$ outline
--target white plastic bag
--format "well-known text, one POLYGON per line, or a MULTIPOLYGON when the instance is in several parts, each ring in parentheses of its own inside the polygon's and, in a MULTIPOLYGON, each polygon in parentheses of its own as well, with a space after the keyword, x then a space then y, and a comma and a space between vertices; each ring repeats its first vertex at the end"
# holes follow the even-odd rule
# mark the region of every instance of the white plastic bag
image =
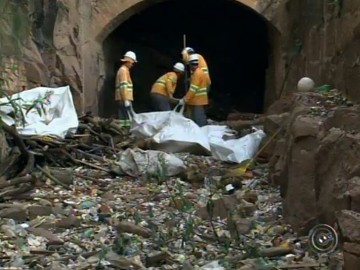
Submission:
POLYGON ((132 113, 132 123, 131 127, 130 132, 138 138, 146 138, 151 137, 157 133, 163 126, 173 112, 171 111, 163 111, 161 112, 155 112, 136 114, 137 113, 132 113))
MULTIPOLYGON (((26 123, 24 127, 17 123, 17 130, 20 134, 29 135, 55 135, 64 138, 67 132, 74 133, 78 126, 78 119, 69 86, 55 88, 39 87, 28 90, 12 95, 11 98, 14 99, 21 98, 15 101, 18 105, 23 106, 26 104, 32 104, 37 99, 45 96, 48 91, 52 92, 49 99, 50 103, 48 104, 43 104, 46 113, 39 114, 35 109, 31 109, 26 115, 26 107, 22 110, 25 117, 25 121, 26 123)), ((0 107, 0 116, 5 123, 9 125, 15 125, 15 120, 11 117, 7 115, 14 111, 13 107, 10 105, 0 107)), ((0 103, 4 103, 8 100, 5 98, 0 99, 0 103)))
POLYGON ((255 155, 262 140, 266 136, 262 129, 238 139, 228 140, 223 139, 224 135, 234 134, 234 131, 225 126, 208 125, 201 128, 191 120, 184 117, 181 109, 180 113, 173 111, 145 113, 143 114, 134 114, 133 119, 133 127, 131 130, 136 136, 144 138, 151 138, 152 142, 152 149, 160 150, 169 153, 186 152, 194 154, 212 154, 213 157, 219 160, 230 162, 240 163, 246 159, 250 159, 255 155))
POLYGON ((225 270, 225 268, 220 265, 219 262, 220 261, 213 261, 201 267, 200 270, 225 270))
POLYGON ((173 155, 158 151, 149 150, 145 151, 140 149, 132 149, 128 148, 123 152, 118 155, 118 159, 115 163, 113 167, 118 167, 113 170, 120 174, 120 173, 129 175, 135 177, 147 174, 153 176, 159 175, 160 173, 164 173, 165 176, 174 176, 180 173, 186 169, 186 167, 182 160, 173 155))
POLYGON ((171 152, 186 152, 197 153, 210 154, 210 148, 209 141, 206 134, 202 132, 201 128, 194 122, 190 119, 186 118, 181 114, 175 113, 176 114, 171 114, 161 130, 152 137, 153 142, 163 146, 164 149, 171 152))
POLYGON ((203 133, 200 127, 193 121, 183 116, 184 107, 180 107, 180 112, 175 112, 180 106, 176 106, 173 111, 156 112, 137 114, 133 112, 132 128, 130 130, 132 134, 139 138, 151 138, 152 140, 154 149, 170 153, 183 152, 210 154, 210 147, 207 135, 203 133))
POLYGON ((223 134, 229 129, 224 128, 224 127, 216 129, 216 128, 207 127, 208 131, 209 131, 208 135, 212 156, 216 159, 229 162, 240 163, 245 160, 253 158, 257 151, 262 140, 266 136, 263 131, 259 129, 252 133, 238 139, 226 140, 226 141, 222 139, 223 134), (221 131, 219 132, 222 128, 223 133, 221 136, 221 131))

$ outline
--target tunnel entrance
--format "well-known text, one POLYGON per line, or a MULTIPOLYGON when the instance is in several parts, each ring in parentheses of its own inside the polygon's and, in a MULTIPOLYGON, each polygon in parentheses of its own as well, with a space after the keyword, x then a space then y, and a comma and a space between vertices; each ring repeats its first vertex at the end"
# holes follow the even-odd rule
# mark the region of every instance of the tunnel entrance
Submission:
MULTIPOLYGON (((134 15, 124 22, 105 39, 103 46, 105 60, 106 76, 104 85, 100 98, 100 114, 107 117, 116 114, 116 106, 114 99, 115 76, 120 64, 119 60, 128 49, 136 52, 139 63, 131 70, 134 87, 134 105, 135 111, 140 112, 150 111, 149 93, 152 85, 159 76, 171 69, 174 63, 181 60, 181 51, 183 47, 183 34, 186 35, 187 46, 191 47, 204 56, 208 63, 212 81, 212 86, 210 96, 210 104, 207 109, 208 117, 217 120, 223 120, 232 111, 262 113, 264 105, 264 96, 266 85, 266 70, 268 66, 269 46, 268 27, 265 19, 248 7, 231 0, 173 0, 159 3, 148 8, 134 15)), ((186 91, 183 83, 179 81, 175 96, 182 97, 186 91)))

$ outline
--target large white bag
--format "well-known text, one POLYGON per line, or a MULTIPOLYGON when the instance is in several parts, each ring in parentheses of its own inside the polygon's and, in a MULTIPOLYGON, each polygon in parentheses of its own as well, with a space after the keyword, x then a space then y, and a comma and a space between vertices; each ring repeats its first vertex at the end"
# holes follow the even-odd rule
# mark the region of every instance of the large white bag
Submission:
POLYGON ((186 152, 194 154, 212 154, 213 157, 219 160, 230 162, 240 163, 245 160, 253 158, 265 134, 262 129, 238 139, 228 140, 224 140, 222 136, 234 132, 226 126, 222 126, 208 125, 200 128, 197 124, 183 116, 183 107, 178 114, 175 107, 174 111, 156 112, 137 114, 133 113, 132 129, 131 130, 137 137, 146 138, 151 138, 151 148, 169 153, 186 152))
POLYGON ((165 176, 174 176, 184 171, 186 167, 183 161, 174 155, 158 151, 135 149, 128 148, 123 152, 117 155, 117 159, 112 166, 112 170, 116 173, 121 175, 126 174, 131 176, 136 177, 147 174, 153 176, 157 176, 161 173, 164 173, 165 176))
POLYGON ((157 133, 164 125, 169 118, 171 113, 175 113, 177 112, 167 111, 163 111, 159 112, 154 112, 137 114, 133 112, 132 113, 132 123, 131 127, 130 132, 138 138, 147 138, 151 137, 157 133))
POLYGON ((130 130, 132 134, 139 138, 152 138, 152 148, 158 150, 170 153, 182 152, 186 152, 202 154, 210 154, 210 147, 207 136, 195 122, 183 116, 184 107, 182 106, 179 112, 177 112, 179 105, 171 111, 145 113, 137 114, 132 111, 132 125, 130 130))
MULTIPOLYGON (((71 92, 69 86, 65 86, 57 88, 39 87, 28 90, 12 95, 11 97, 18 105, 22 106, 34 103, 34 101, 45 96, 47 92, 51 91, 48 104, 43 104, 46 113, 44 114, 42 110, 40 115, 35 108, 30 110, 26 115, 26 108, 22 109, 25 119, 25 126, 23 126, 13 118, 7 115, 15 110, 11 105, 4 106, 0 106, 0 116, 5 123, 9 125, 17 124, 17 130, 20 134, 29 135, 55 135, 64 138, 67 132, 74 133, 78 126, 78 117, 74 106, 71 92)), ((8 101, 7 98, 0 99, 0 103, 4 103, 8 101)))
POLYGON ((257 130, 254 132, 238 139, 225 140, 222 138, 224 134, 230 130, 225 126, 210 126, 210 125, 202 128, 204 132, 208 135, 212 156, 216 159, 229 162, 240 163, 246 160, 253 158, 257 151, 262 140, 266 135, 261 129, 257 130))

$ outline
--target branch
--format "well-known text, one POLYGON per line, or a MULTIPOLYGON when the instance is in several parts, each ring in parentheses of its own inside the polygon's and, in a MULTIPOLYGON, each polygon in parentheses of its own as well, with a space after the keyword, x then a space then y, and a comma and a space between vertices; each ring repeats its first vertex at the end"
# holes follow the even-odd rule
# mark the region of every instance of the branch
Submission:
POLYGON ((24 183, 27 183, 31 181, 33 181, 36 179, 31 175, 27 175, 25 176, 19 177, 7 180, 8 181, 2 182, 0 184, 0 189, 6 188, 7 187, 16 185, 24 183))
POLYGON ((16 145, 19 147, 21 154, 22 154, 27 158, 29 157, 29 153, 26 148, 24 141, 22 140, 15 127, 7 125, 5 122, 1 121, 1 125, 4 130, 5 131, 12 136, 14 140, 16 145))
POLYGON ((37 168, 44 174, 53 181, 57 184, 60 185, 66 189, 71 190, 69 186, 65 184, 56 178, 48 172, 42 168, 38 165, 36 165, 36 169, 37 168))

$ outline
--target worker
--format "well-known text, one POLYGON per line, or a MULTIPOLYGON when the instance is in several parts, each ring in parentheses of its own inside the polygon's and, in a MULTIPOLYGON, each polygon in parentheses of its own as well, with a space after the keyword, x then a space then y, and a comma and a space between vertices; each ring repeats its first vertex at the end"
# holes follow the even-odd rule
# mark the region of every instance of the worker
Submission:
POLYGON ((197 54, 199 58, 199 67, 203 70, 206 75, 207 81, 207 93, 211 92, 210 91, 211 81, 209 70, 207 63, 205 59, 201 54, 195 53, 194 49, 190 47, 185 47, 187 48, 184 48, 181 54, 182 54, 182 56, 184 63, 188 64, 189 59, 190 55, 197 54))
POLYGON ((130 74, 130 70, 137 61, 135 53, 131 51, 127 51, 121 60, 123 63, 117 72, 116 78, 116 82, 115 99, 119 105, 119 109, 118 114, 120 121, 120 125, 123 127, 130 127, 130 121, 129 116, 131 112, 131 108, 133 100, 133 85, 132 80, 130 74))
POLYGON ((177 84, 178 79, 183 75, 185 68, 182 63, 176 63, 173 67, 173 71, 168 72, 157 79, 155 83, 153 84, 151 92, 151 99, 154 109, 158 111, 167 111, 171 109, 170 102, 179 101, 173 97, 177 84))
POLYGON ((208 124, 207 123, 204 106, 208 104, 208 99, 207 88, 208 78, 205 72, 200 68, 199 63, 199 58, 198 54, 191 54, 188 60, 191 72, 190 85, 189 89, 186 94, 184 98, 182 98, 179 102, 180 105, 186 105, 188 108, 190 113, 190 117, 197 125, 201 127, 208 124))

